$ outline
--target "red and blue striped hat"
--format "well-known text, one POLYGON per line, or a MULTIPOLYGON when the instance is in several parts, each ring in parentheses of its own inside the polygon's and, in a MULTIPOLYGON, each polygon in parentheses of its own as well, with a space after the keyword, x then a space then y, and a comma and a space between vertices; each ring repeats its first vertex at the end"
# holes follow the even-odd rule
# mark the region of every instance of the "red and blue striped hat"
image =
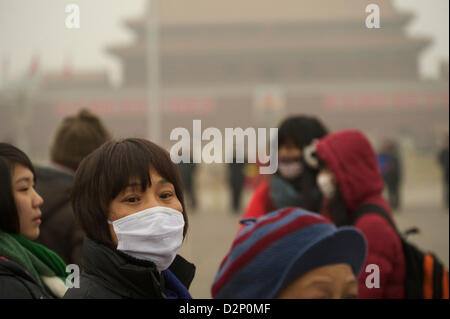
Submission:
POLYGON ((283 289, 300 276, 310 270, 327 265, 341 263, 349 264, 357 277, 365 261, 367 245, 363 234, 354 227, 348 226, 338 228, 325 218, 320 215, 297 208, 290 207, 282 209, 265 215, 257 219, 242 221, 248 224, 237 235, 228 254, 222 262, 220 266, 212 287, 212 298, 239 299, 269 299, 277 297, 283 289))

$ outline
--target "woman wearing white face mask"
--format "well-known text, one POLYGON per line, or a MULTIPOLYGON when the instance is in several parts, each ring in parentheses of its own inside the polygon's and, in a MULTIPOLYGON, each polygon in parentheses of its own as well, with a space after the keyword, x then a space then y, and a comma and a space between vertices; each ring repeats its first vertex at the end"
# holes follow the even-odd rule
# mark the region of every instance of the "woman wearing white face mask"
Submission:
POLYGON ((333 133, 321 139, 312 145, 311 151, 315 156, 306 156, 307 165, 320 169, 317 179, 317 184, 324 197, 324 205, 321 213, 332 220, 338 226, 355 225, 365 236, 368 243, 368 255, 364 269, 370 264, 376 264, 380 270, 380 283, 378 289, 370 289, 366 284, 369 273, 361 272, 359 278, 359 298, 405 298, 404 284, 406 268, 402 245, 399 235, 390 222, 394 223, 389 205, 382 195, 384 185, 383 180, 375 153, 368 139, 360 132, 352 130, 346 130, 333 133), (376 212, 382 209, 391 220, 391 222, 376 212), (365 211, 365 215, 360 215, 361 211, 365 211))
POLYGON ((157 145, 142 139, 127 139, 106 143, 83 160, 76 174, 72 194, 72 203, 75 214, 87 236, 84 242, 83 253, 83 272, 81 276, 80 287, 71 289, 66 293, 65 298, 172 298, 191 299, 188 289, 195 272, 195 267, 177 254, 187 230, 187 216, 185 211, 179 174, 168 153, 157 145))
MULTIPOLYGON (((313 140, 321 138, 327 134, 327 130, 319 120, 313 117, 303 116, 294 116, 284 120, 279 127, 278 134, 278 171, 272 176, 268 182, 264 182, 256 188, 248 206, 242 217, 243 219, 260 217, 269 212, 286 207, 294 206, 303 208, 312 211, 317 211, 320 209, 322 200, 320 192, 317 188, 316 181, 317 170, 313 169, 304 164, 304 147, 308 146, 313 140)), ((244 228, 241 224, 240 229, 244 228)))

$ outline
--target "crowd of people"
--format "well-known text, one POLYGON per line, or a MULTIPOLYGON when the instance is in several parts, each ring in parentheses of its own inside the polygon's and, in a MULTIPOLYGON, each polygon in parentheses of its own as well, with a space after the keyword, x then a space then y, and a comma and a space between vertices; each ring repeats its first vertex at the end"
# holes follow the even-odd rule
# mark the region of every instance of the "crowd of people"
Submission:
MULTIPOLYGON (((195 165, 173 163, 167 150, 145 139, 133 138, 114 140, 108 130, 98 118, 86 109, 64 120, 57 131, 50 152, 51 163, 46 166, 35 166, 26 154, 12 144, 0 143, 0 298, 149 298, 190 299, 189 287, 195 276, 196 267, 178 254, 188 230, 188 208, 196 209, 197 201, 193 177, 195 165), (66 268, 70 263, 81 267, 80 285, 75 287, 68 284, 66 268), (190 205, 185 205, 185 194, 189 199, 190 205)), ((280 123, 278 134, 278 171, 256 188, 242 216, 233 244, 221 263, 211 288, 212 298, 279 298, 283 299, 312 298, 404 298, 409 294, 406 290, 407 264, 402 238, 396 228, 392 210, 399 208, 398 182, 400 173, 391 173, 400 162, 394 144, 389 143, 378 156, 367 137, 359 131, 349 130, 330 132, 320 120, 309 116, 292 116, 280 123), (365 270, 374 265, 380 269, 376 289, 367 284, 373 274, 365 270), (386 184, 390 194, 388 201, 382 196, 386 184)), ((233 190, 232 210, 240 214, 240 194, 244 183, 243 164, 230 164, 229 184, 233 190)), ((446 195, 448 206, 448 138, 447 149, 441 152, 439 160, 446 175, 446 195)), ((442 287, 448 299, 448 277, 443 276, 442 287)))

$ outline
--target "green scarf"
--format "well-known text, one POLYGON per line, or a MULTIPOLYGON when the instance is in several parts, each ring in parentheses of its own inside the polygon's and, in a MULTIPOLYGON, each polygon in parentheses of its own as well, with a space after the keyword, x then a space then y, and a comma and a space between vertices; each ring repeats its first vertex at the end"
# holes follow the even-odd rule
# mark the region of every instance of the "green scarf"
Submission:
POLYGON ((64 282, 68 275, 66 272, 66 265, 62 259, 54 252, 47 248, 23 237, 23 236, 16 234, 11 234, 0 231, 0 256, 3 256, 17 263, 27 270, 33 279, 43 288, 48 292, 51 292, 42 281, 41 276, 52 277, 57 276, 64 282))

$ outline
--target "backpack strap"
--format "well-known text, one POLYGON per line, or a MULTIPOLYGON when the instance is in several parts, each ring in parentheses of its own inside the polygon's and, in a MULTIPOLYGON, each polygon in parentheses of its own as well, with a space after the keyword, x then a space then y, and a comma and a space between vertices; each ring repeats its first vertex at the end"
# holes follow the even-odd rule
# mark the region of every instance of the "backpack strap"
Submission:
POLYGON ((383 208, 376 204, 374 204, 368 203, 370 204, 365 204, 361 206, 361 207, 357 209, 353 216, 351 224, 354 225, 358 219, 365 215, 370 213, 374 213, 382 217, 389 222, 389 223, 400 237, 401 237, 401 235, 397 228, 392 219, 389 215, 383 208))
MULTIPOLYGON (((352 225, 365 214, 374 213, 385 218, 394 229, 399 236, 402 242, 403 250, 406 265, 405 292, 407 298, 419 299, 424 298, 449 298, 449 281, 448 272, 442 262, 432 253, 425 253, 408 242, 405 239, 398 230, 392 219, 384 209, 378 205, 374 204, 366 204, 357 209, 353 217, 352 225)), ((414 233, 418 232, 418 228, 413 228, 408 231, 414 233)))
POLYGON ((433 298, 438 299, 442 299, 443 295, 443 274, 445 270, 445 266, 443 266, 438 259, 434 254, 431 254, 434 260, 433 269, 433 298))

